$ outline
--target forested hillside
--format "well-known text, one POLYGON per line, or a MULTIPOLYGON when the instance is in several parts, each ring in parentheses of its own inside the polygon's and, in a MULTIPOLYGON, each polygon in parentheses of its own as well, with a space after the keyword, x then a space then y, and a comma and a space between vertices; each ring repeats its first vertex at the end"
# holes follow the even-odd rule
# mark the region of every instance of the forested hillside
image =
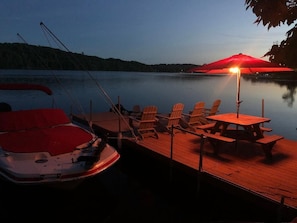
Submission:
POLYGON ((35 69, 74 70, 83 70, 118 71, 131 71, 154 72, 179 72, 188 70, 197 65, 189 64, 166 64, 148 65, 134 61, 124 61, 120 59, 108 58, 110 59, 104 59, 99 57, 67 52, 62 50, 48 47, 31 45, 20 43, 0 43, 0 69, 35 69))

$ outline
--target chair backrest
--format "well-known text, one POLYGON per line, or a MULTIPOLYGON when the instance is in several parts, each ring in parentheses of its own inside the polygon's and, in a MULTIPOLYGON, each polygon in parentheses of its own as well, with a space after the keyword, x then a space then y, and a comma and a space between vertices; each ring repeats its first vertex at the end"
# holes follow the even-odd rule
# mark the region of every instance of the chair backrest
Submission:
POLYGON ((130 111, 130 116, 133 116, 139 118, 141 115, 141 110, 140 105, 136 104, 138 105, 134 105, 131 112, 130 111))
POLYGON ((142 113, 141 118, 140 120, 138 129, 145 129, 152 128, 154 127, 156 123, 157 107, 155 106, 146 106, 145 108, 144 106, 142 113))
POLYGON ((180 124, 179 123, 179 122, 182 116, 183 111, 184 107, 184 104, 182 103, 177 103, 172 106, 172 108, 171 113, 169 115, 168 122, 167 126, 170 127, 173 125, 175 126, 180 124))
POLYGON ((197 102, 194 106, 194 108, 191 112, 189 117, 188 124, 195 124, 200 123, 200 118, 204 116, 205 102, 201 101, 197 102))
POLYGON ((208 115, 215 115, 218 111, 218 109, 221 103, 221 101, 222 100, 218 99, 214 101, 212 107, 211 107, 209 112, 208 115))
POLYGON ((138 105, 134 105, 132 109, 132 112, 135 113, 141 113, 141 110, 140 105, 136 104, 138 105))

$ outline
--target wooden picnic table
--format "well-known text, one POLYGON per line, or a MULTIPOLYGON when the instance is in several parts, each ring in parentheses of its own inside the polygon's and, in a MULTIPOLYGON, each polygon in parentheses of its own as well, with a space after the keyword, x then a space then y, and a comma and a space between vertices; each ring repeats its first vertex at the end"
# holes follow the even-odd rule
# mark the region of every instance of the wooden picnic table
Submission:
MULTIPOLYGON (((262 144, 265 153, 267 158, 271 158, 271 151, 274 144, 279 140, 283 138, 283 136, 274 135, 270 136, 266 136, 264 135, 260 125, 263 123, 270 122, 271 119, 264 117, 242 114, 237 115, 237 113, 223 113, 225 114, 220 114, 209 116, 208 115, 207 119, 213 122, 215 122, 214 126, 210 130, 210 134, 215 134, 219 133, 219 135, 224 137, 233 138, 237 141, 238 140, 248 140, 248 141, 262 144), (232 128, 233 125, 236 128, 232 128)), ((215 152, 217 152, 218 148, 215 148, 215 152)), ((217 143, 213 145, 217 147, 217 143)))
POLYGON ((264 117, 252 116, 253 115, 239 114, 238 118, 236 113, 225 113, 223 114, 214 115, 206 117, 208 120, 215 121, 216 124, 214 126, 211 130, 211 134, 212 133, 220 132, 220 135, 225 136, 230 136, 230 130, 231 128, 228 129, 229 126, 232 125, 236 127, 235 132, 238 137, 241 135, 241 138, 243 132, 239 130, 244 130, 244 138, 250 141, 254 141, 260 138, 263 138, 263 132, 260 127, 260 124, 272 121, 268 118, 264 117))

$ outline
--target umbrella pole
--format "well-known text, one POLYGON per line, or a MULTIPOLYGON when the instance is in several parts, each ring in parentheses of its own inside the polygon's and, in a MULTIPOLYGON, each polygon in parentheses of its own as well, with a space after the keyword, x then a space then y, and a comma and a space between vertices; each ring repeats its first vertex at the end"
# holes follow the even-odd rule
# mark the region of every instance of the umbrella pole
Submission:
MULTIPOLYGON (((237 70, 237 91, 236 102, 237 118, 239 117, 239 109, 241 101, 240 100, 240 86, 241 72, 240 68, 238 69, 237 70)), ((235 147, 237 151, 238 141, 238 125, 236 125, 236 142, 235 147)))
POLYGON ((239 109, 241 101, 240 100, 240 86, 241 72, 239 68, 237 71, 237 97, 236 101, 237 115, 237 119, 239 116, 239 109))

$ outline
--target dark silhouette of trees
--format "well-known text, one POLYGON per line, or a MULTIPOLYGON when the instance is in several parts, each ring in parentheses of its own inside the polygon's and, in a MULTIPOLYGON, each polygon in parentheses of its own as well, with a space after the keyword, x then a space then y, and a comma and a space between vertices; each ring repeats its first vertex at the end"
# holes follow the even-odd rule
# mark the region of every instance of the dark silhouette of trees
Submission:
POLYGON ((105 59, 99 57, 86 55, 83 53, 74 53, 63 51, 62 50, 48 47, 31 45, 24 43, 0 43, 0 69, 37 69, 44 70, 48 69, 59 70, 87 70, 110 71, 130 71, 153 72, 179 72, 187 70, 198 65, 188 64, 166 64, 148 65, 135 61, 125 61, 113 58, 105 59))
MULTIPOLYGON (((295 23, 297 17, 297 0, 245 0, 246 9, 248 10, 250 8, 257 17, 255 21, 256 25, 261 23, 269 29, 273 27, 281 26, 285 24, 289 26, 295 23)), ((270 50, 263 56, 269 56, 269 61, 273 62, 290 67, 295 68, 297 67, 297 25, 295 24, 294 27, 288 30, 286 34, 287 38, 279 44, 274 44, 270 50)))

